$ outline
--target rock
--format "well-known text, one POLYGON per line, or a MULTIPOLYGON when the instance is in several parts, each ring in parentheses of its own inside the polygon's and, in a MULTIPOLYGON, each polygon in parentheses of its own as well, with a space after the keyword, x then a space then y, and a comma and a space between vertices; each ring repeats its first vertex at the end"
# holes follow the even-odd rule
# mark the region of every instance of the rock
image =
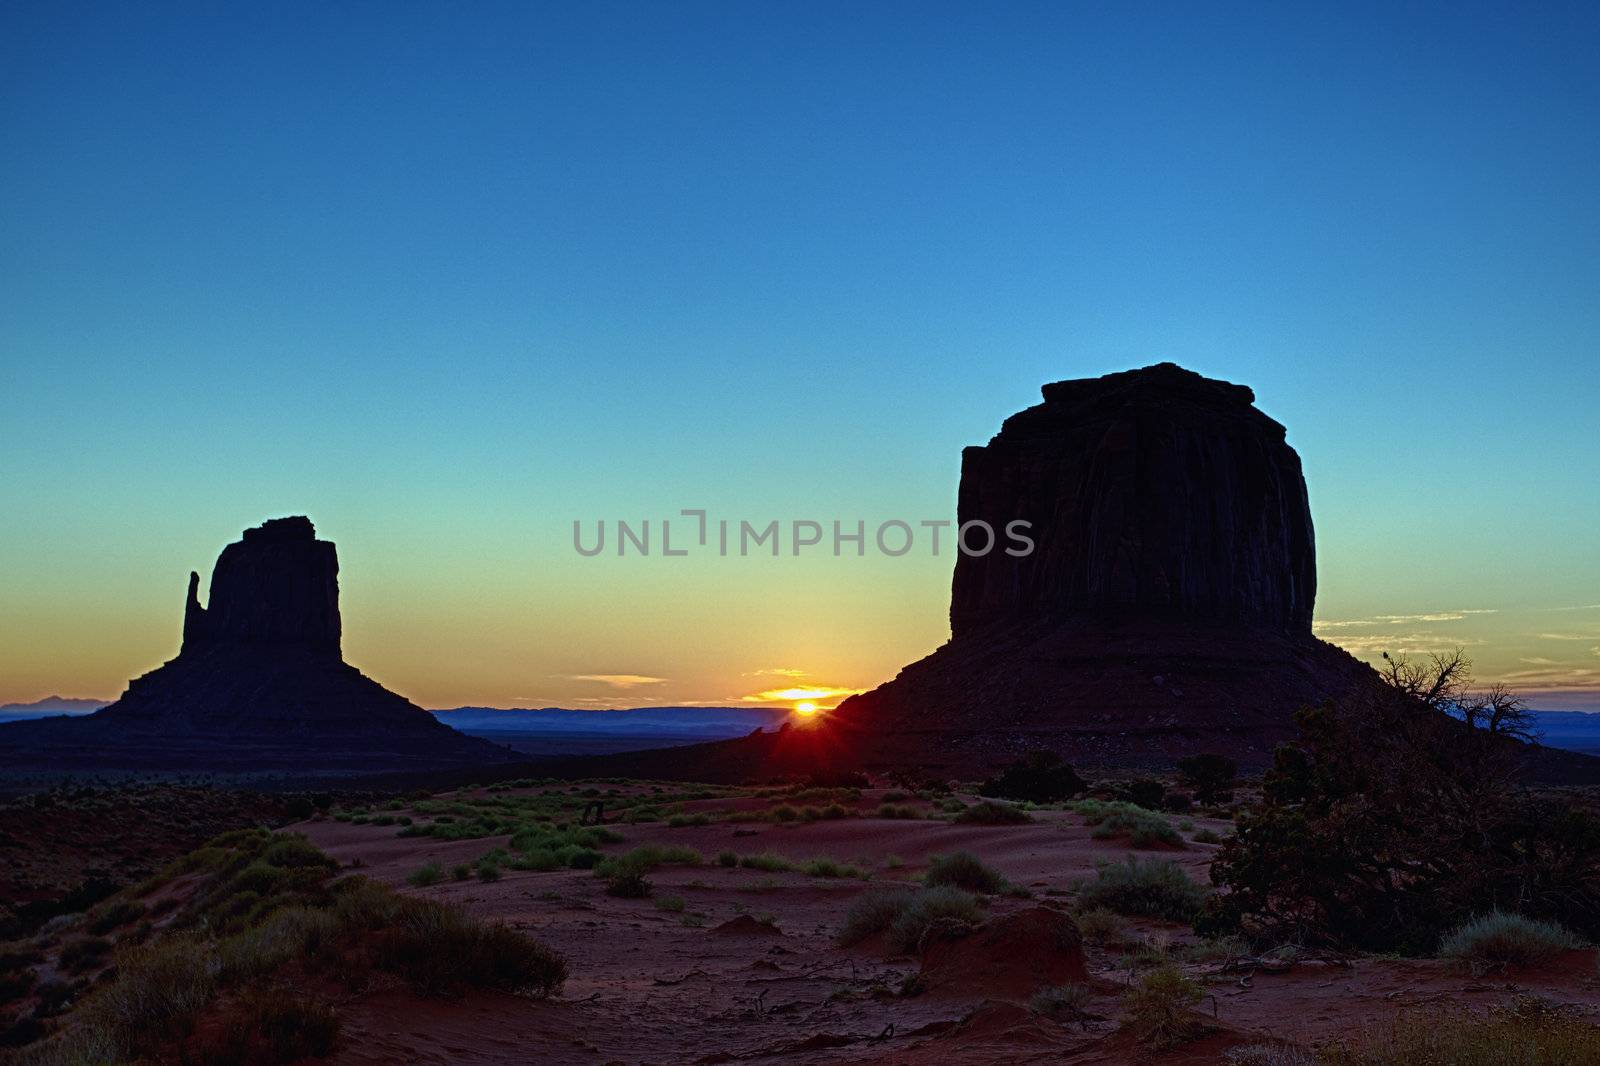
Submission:
POLYGON ((232 773, 312 774, 425 770, 514 760, 509 750, 457 732, 341 660, 337 553, 333 543, 316 539, 314 527, 305 516, 268 520, 223 549, 213 569, 208 606, 199 604, 199 573, 189 574, 181 650, 176 658, 132 682, 119 700, 90 716, 0 725, 0 752, 21 756, 40 769, 220 770, 232 773))
POLYGON ((1038 906, 992 920, 967 936, 953 939, 931 938, 924 952, 917 985, 930 993, 975 994, 993 998, 1025 1001, 1042 986, 1083 983, 1089 980, 1079 930, 1071 917, 1061 912, 1038 906))
POLYGON ((958 501, 958 523, 984 521, 999 533, 1015 520, 1029 521, 1036 548, 1021 558, 1000 551, 956 557, 950 618, 955 639, 990 625, 1055 618, 1162 616, 1255 624, 1309 637, 1316 581, 1312 523, 1299 458, 1285 440, 1285 428, 1254 407, 1250 388, 1202 377, 1169 362, 1099 378, 1056 382, 1042 387, 1045 402, 1009 417, 988 445, 964 449, 958 501))

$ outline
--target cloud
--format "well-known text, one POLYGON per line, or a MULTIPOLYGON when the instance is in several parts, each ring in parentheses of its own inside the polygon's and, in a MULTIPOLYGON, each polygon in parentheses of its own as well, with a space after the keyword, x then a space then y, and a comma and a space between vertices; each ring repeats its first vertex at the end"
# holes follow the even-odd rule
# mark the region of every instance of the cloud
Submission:
POLYGON ((1600 610, 1600 603, 1594 604, 1560 607, 1548 608, 1546 610, 1558 612, 1583 611, 1592 610, 1600 610))
POLYGON ((741 675, 746 677, 767 676, 777 676, 795 678, 807 677, 807 671, 795 668, 781 667, 773 667, 747 672, 741 675))
POLYGON ((584 675, 564 675, 570 680, 593 682, 600 683, 623 689, 630 689, 635 687, 662 683, 668 679, 643 675, 625 674, 588 674, 584 675))
POLYGON ((1577 634, 1563 633, 1546 632, 1537 634, 1538 639, 1562 641, 1585 641, 1594 639, 1593 634, 1577 634))
POLYGON ((1529 658, 1520 658, 1519 662, 1529 665, 1542 666, 1548 666, 1557 665, 1556 660, 1542 657, 1531 657, 1529 658))
POLYGON ((1327 636, 1329 642, 1353 653, 1389 651, 1395 653, 1406 653, 1420 651, 1446 651, 1458 647, 1486 644, 1486 640, 1464 638, 1457 635, 1446 635, 1423 632, 1404 634, 1384 632, 1364 634, 1335 634, 1327 636))
POLYGON ((1320 631, 1379 625, 1395 625, 1457 621, 1473 615, 1497 614, 1499 609, 1458 609, 1423 613, 1378 615, 1360 619, 1344 620, 1321 620, 1313 622, 1313 630, 1320 631))

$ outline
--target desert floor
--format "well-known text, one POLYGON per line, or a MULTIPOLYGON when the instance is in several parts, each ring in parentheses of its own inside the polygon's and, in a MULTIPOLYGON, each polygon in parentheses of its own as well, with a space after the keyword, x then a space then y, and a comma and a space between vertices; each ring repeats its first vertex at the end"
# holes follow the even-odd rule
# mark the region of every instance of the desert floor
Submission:
MULTIPOLYGON (((1600 1014, 1600 988, 1593 951, 1574 952, 1546 970, 1482 976, 1443 961, 1300 956, 1291 962, 1186 950, 1199 943, 1184 926, 1130 920, 1127 943, 1084 945, 1092 992, 1083 1017, 1065 1024, 1028 1011, 1031 974, 1006 972, 1010 959, 917 995, 901 996, 902 982, 919 971, 918 959, 889 954, 880 935, 846 949, 834 942, 847 907, 861 893, 914 882, 932 856, 967 850, 1033 897, 991 896, 987 905, 997 917, 1033 908, 1071 909, 1073 881, 1092 874, 1098 862, 1139 854, 1176 859, 1194 879, 1206 883, 1211 844, 1132 850, 1125 840, 1095 840, 1077 814, 1042 809, 1025 825, 966 825, 938 819, 928 803, 912 800, 918 819, 876 817, 887 790, 866 789, 851 817, 806 822, 724 821, 670 828, 665 822, 613 823, 625 839, 602 849, 613 855, 641 845, 683 845, 703 853, 706 863, 654 869, 652 899, 613 899, 591 870, 505 871, 498 881, 450 880, 418 889, 407 880, 420 866, 470 864, 507 837, 448 841, 397 834, 393 827, 321 819, 290 825, 343 864, 406 892, 428 895, 524 930, 569 956, 571 975, 562 994, 548 1001, 479 993, 457 1001, 425 1001, 403 993, 367 992, 341 1007, 346 1036, 335 1062, 660 1064, 743 1062, 918 1064, 924 1063, 1227 1063, 1229 1048, 1277 1040, 1316 1043, 1384 1026, 1404 1012, 1498 1005, 1529 993, 1600 1014), (1202 1009, 1217 1029, 1196 1043, 1154 1055, 1118 1029, 1122 989, 1151 950, 1179 960, 1207 989, 1202 1009), (720 866, 712 859, 722 851, 775 854, 799 862, 823 855, 856 866, 870 877, 831 877, 720 866)), ((722 818, 737 810, 758 814, 770 799, 728 798, 684 802, 673 809, 722 818)), ((1195 818, 1186 838, 1199 831, 1229 832, 1227 821, 1195 818)), ((483 799, 483 792, 464 792, 446 799, 483 799)))

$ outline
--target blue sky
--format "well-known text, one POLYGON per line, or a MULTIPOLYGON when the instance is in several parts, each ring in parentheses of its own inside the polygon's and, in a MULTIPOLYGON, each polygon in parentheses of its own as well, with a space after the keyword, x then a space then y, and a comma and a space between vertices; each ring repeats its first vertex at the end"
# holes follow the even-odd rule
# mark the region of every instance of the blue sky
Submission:
POLYGON ((1600 521, 1600 384, 1600 10, 1573 6, 869 5, 87 5, 19 3, 0 11, 0 389, 5 397, 0 627, 22 636, 0 655, 1 698, 107 693, 173 651, 184 575, 264 516, 308 512, 342 549, 351 658, 426 703, 622 698, 576 676, 651 675, 661 701, 736 698, 746 676, 778 665, 845 688, 875 684, 943 639, 948 559, 654 568, 576 559, 567 544, 572 518, 652 516, 701 505, 736 515, 948 516, 963 445, 984 441, 1045 382, 1167 360, 1251 386, 1303 456, 1317 522, 1324 621, 1495 611, 1402 627, 1418 644, 1466 642, 1485 673, 1563 689, 1600 689, 1600 608, 1600 521))

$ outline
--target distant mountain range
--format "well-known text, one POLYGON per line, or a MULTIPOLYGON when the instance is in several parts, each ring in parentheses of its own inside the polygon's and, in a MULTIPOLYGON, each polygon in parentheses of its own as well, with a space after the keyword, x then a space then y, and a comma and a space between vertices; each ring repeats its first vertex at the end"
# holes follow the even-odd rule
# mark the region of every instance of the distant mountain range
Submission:
POLYGON ((52 695, 30 703, 15 703, 0 705, 0 721, 15 721, 64 715, 82 715, 91 713, 108 705, 110 701, 85 698, 70 698, 52 695))

